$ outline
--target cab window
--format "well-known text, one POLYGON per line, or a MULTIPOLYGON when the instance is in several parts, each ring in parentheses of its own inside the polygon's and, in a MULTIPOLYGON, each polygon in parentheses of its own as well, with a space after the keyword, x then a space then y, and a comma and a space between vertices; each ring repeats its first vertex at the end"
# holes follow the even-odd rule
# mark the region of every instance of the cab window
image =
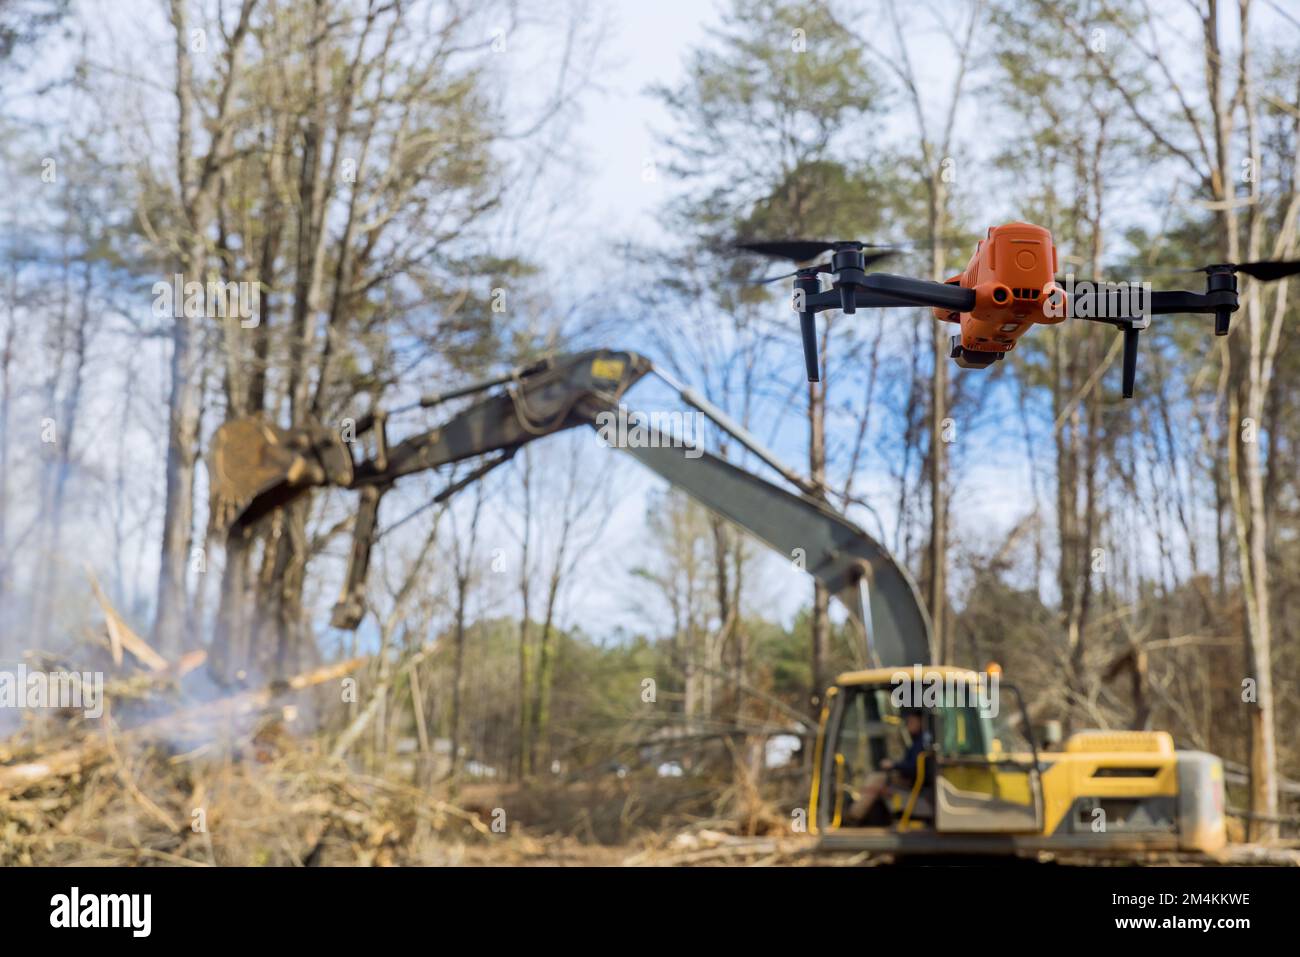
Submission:
POLYGON ((987 752, 984 729, 978 708, 969 705, 951 706, 945 704, 936 709, 936 725, 939 730, 938 747, 941 754, 952 756, 984 756, 987 752))

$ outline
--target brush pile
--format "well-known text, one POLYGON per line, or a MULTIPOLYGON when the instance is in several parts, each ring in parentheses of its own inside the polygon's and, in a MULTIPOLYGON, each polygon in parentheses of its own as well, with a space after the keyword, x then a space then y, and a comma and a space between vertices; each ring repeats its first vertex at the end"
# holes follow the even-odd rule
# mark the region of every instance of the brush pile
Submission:
POLYGON ((105 689, 103 714, 94 720, 70 715, 62 727, 50 728, 58 717, 31 724, 0 746, 0 864, 365 865, 450 863, 463 856, 466 845, 486 842, 493 833, 486 822, 407 784, 358 773, 322 748, 323 737, 295 733, 301 698, 313 688, 338 679, 362 663, 351 661, 322 668, 270 688, 242 692, 198 705, 173 704, 177 686, 167 679, 112 681, 105 689), (161 712, 145 721, 117 720, 115 714, 161 712))
POLYGON ((71 673, 102 678, 102 688, 78 706, 27 708, 17 731, 0 740, 0 865, 357 866, 473 864, 621 864, 768 863, 803 858, 808 842, 791 833, 790 819, 737 763, 687 777, 663 777, 649 771, 572 779, 542 776, 522 783, 433 780, 369 748, 371 724, 389 688, 374 660, 359 658, 328 664, 275 683, 239 690, 215 688, 204 675, 202 650, 168 661, 127 626, 95 586, 104 616, 103 630, 88 635, 84 661, 92 671, 72 673, 66 661, 31 655, 28 669, 35 674, 71 673), (349 684, 370 689, 347 704, 338 689, 349 684))
MULTIPOLYGON (((0 743, 0 865, 367 865, 452 863, 464 857, 466 848, 485 843, 495 834, 487 822, 407 783, 357 772, 318 726, 338 694, 329 692, 367 663, 362 658, 331 664, 260 688, 218 692, 200 681, 201 650, 169 663, 131 630, 96 588, 105 617, 104 634, 92 636, 103 687, 72 708, 25 711, 21 729, 0 743), (305 715, 311 715, 312 733, 305 733, 305 715)), ((34 672, 66 672, 66 663, 36 660, 34 672)), ((355 722, 342 733, 355 740, 355 722)))

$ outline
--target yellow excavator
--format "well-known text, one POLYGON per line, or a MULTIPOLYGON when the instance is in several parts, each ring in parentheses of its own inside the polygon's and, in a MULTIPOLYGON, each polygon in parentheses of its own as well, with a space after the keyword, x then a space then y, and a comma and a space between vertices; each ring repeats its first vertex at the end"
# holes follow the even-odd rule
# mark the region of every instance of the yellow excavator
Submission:
POLYGON ((1150 852, 1190 852, 1212 856, 1226 844, 1224 776, 1220 759, 1204 752, 1176 750, 1168 731, 1080 731, 1061 742, 1057 733, 1033 730, 1018 692, 993 665, 982 672, 947 666, 913 666, 855 671, 840 675, 826 697, 816 743, 808 822, 824 848, 912 855, 957 854, 1032 856, 1052 851, 1117 858, 1150 852), (910 753, 909 773, 882 784, 882 767, 899 766, 910 753))
POLYGON ((256 524, 316 488, 331 486, 358 492, 349 564, 331 623, 353 630, 363 618, 365 582, 383 496, 405 475, 475 459, 481 463, 433 497, 442 501, 510 459, 525 443, 572 428, 587 427, 714 511, 803 567, 841 601, 860 638, 855 652, 862 670, 841 675, 827 693, 817 738, 808 823, 824 847, 911 853, 1021 853, 1056 849, 1106 852, 1184 850, 1212 853, 1225 843, 1223 765, 1210 754, 1175 750, 1167 732, 1080 732, 1062 743, 1042 739, 1032 731, 1017 692, 994 671, 977 672, 932 664, 930 621, 912 579, 881 544, 827 504, 816 490, 716 406, 633 351, 600 349, 544 359, 461 389, 423 397, 415 406, 427 410, 462 398, 472 400, 437 426, 389 443, 389 415, 377 409, 334 429, 312 421, 285 430, 261 416, 233 419, 218 429, 209 458, 212 523, 227 536, 228 550, 245 546, 256 524), (781 487, 656 427, 653 419, 626 412, 626 391, 651 373, 793 487, 781 487), (908 751, 916 758, 912 781, 880 787, 880 768, 908 751), (919 739, 909 738, 903 714, 920 715, 919 739), (369 433, 370 455, 354 454, 369 433))

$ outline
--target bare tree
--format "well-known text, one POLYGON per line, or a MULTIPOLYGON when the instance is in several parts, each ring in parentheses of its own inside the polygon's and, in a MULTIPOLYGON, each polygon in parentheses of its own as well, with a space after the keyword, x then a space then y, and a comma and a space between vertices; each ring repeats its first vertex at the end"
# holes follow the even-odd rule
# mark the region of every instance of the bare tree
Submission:
MULTIPOLYGON (((216 218, 216 203, 224 167, 231 161, 237 119, 232 114, 242 76, 245 44, 257 0, 243 0, 223 52, 214 115, 203 123, 209 132, 205 149, 197 146, 194 128, 199 121, 188 0, 169 0, 175 54, 176 144, 176 173, 183 234, 177 238, 179 272, 190 281, 206 282, 209 275, 209 233, 216 218)), ((167 456, 165 467, 166 489, 156 613, 153 632, 155 646, 165 654, 181 648, 187 612, 186 576, 192 539, 194 470, 199 441, 202 357, 198 347, 199 319, 183 307, 173 322, 167 456)))

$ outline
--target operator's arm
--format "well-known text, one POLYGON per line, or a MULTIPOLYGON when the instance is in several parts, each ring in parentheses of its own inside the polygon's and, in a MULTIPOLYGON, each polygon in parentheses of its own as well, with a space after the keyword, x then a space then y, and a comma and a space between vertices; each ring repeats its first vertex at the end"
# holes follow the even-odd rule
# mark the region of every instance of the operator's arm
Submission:
POLYGON ((929 744, 929 735, 924 731, 911 741, 902 759, 896 763, 887 761, 882 763, 882 767, 896 771, 906 779, 915 780, 919 757, 929 744))

